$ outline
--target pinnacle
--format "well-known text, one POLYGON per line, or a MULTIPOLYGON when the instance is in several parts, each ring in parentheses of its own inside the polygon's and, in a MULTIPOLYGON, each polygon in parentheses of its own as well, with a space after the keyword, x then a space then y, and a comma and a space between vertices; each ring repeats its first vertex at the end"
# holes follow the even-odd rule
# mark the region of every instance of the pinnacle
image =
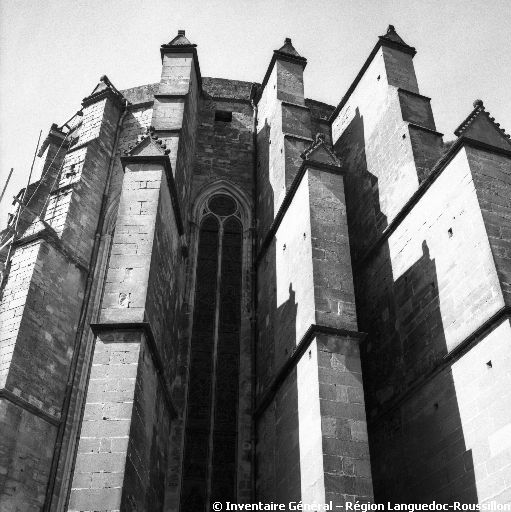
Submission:
POLYGON ((278 51, 278 52, 287 54, 296 57, 301 57, 292 44, 291 38, 287 37, 286 36, 284 43, 284 44, 278 51))
POLYGON ((168 43, 164 46, 183 46, 192 45, 188 39, 187 39, 185 34, 185 30, 181 29, 178 32, 177 36, 175 37, 168 43))
POLYGON ((456 129, 454 134, 459 137, 465 135, 471 131, 473 132, 473 127, 484 118, 499 132, 500 136, 504 138, 508 144, 511 138, 501 126, 495 120, 484 107, 484 102, 480 99, 476 99, 473 103, 473 110, 468 116, 456 129))
POLYGON ((118 93, 117 89, 115 88, 109 79, 106 75, 102 75, 99 80, 99 81, 91 93, 90 96, 98 93, 105 90, 110 89, 117 93, 118 93))
POLYGON ((408 46, 404 41, 397 33, 394 26, 395 25, 389 24, 386 34, 380 37, 403 45, 408 46))
POLYGON ((163 154, 167 155, 170 153, 170 149, 169 149, 164 141, 158 137, 153 126, 148 127, 143 135, 139 135, 136 143, 129 144, 127 149, 124 153, 125 156, 131 156, 137 148, 142 148, 143 144, 149 142, 157 145, 163 152, 163 154))

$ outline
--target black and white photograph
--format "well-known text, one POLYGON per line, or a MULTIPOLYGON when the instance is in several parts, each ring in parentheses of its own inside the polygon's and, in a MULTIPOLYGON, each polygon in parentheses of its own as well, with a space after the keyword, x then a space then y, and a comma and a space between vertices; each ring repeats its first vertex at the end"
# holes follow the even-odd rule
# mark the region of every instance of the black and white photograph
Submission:
POLYGON ((438 512, 511 510, 511 0, 0 0, 0 512, 198 512, 239 511, 438 512))

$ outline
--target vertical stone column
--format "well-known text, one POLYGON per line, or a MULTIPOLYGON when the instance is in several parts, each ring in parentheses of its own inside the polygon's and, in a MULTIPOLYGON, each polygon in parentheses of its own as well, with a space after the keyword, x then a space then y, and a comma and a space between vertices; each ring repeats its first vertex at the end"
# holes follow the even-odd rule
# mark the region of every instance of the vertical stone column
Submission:
POLYGON ((279 50, 275 50, 262 84, 262 89, 257 99, 258 105, 257 132, 258 157, 257 168, 258 193, 257 197, 259 230, 258 242, 261 243, 279 209, 301 163, 300 155, 312 142, 310 110, 305 106, 303 72, 307 62, 293 47, 290 39, 286 39, 284 44, 279 50))
POLYGON ((72 487, 69 510, 88 510, 100 508, 107 510, 162 510, 164 501, 170 425, 174 410, 169 389, 175 367, 176 351, 175 313, 178 294, 175 275, 179 270, 180 239, 182 226, 168 152, 155 136, 148 136, 123 159, 125 173, 114 237, 107 275, 100 321, 93 329, 97 335, 72 487))
MULTIPOLYGON (((195 155, 195 150, 198 114, 198 107, 201 88, 201 76, 196 47, 186 38, 184 30, 179 30, 177 36, 167 44, 161 45, 162 72, 157 94, 155 94, 152 120, 151 124, 159 138, 165 142, 170 151, 170 157, 175 179, 177 193, 180 204, 187 204, 190 192, 192 171, 195 155)), ((187 207, 183 211, 185 223, 188 213, 187 207)))
POLYGON ((108 164, 115 139, 115 130, 122 105, 118 94, 106 86, 102 91, 90 96, 84 106, 82 123, 68 137, 53 125, 46 142, 44 172, 48 171, 38 186, 31 186, 29 208, 38 211, 23 217, 22 230, 15 242, 9 273, 1 291, 0 304, 0 403, 1 413, 0 466, 6 469, 0 477, 0 495, 4 506, 10 509, 33 507, 40 508, 50 502, 46 492, 53 487, 55 444, 66 420, 63 403, 70 390, 69 382, 76 342, 76 333, 82 309, 89 267, 107 175, 108 164), (77 172, 70 174, 71 162, 80 161, 77 172), (70 138, 75 144, 69 148, 70 138))
POLYGON ((265 252, 259 255, 257 267, 258 297, 257 321, 258 327, 257 374, 257 386, 256 393, 259 404, 256 413, 256 420, 258 441, 256 451, 258 472, 256 476, 257 498, 266 501, 277 500, 283 503, 293 498, 299 501, 301 495, 299 441, 297 427, 297 393, 296 368, 290 373, 275 393, 271 392, 273 380, 296 343, 296 322, 299 317, 307 321, 299 303, 295 302, 295 283, 283 288, 278 287, 279 272, 278 253, 274 246, 267 247, 270 227, 275 219, 299 166, 300 155, 312 140, 310 130, 310 113, 305 106, 303 82, 303 72, 307 61, 296 52, 290 40, 286 39, 284 45, 274 52, 257 98, 257 215, 258 219, 257 246, 265 252), (286 335, 279 339, 275 332, 282 323, 286 335))
POLYGON ((262 367, 259 372, 257 416, 258 420, 259 492, 264 499, 277 499, 282 502, 298 500, 311 504, 332 503, 340 506, 349 501, 372 501, 372 490, 359 345, 364 336, 357 331, 357 325, 344 191, 344 177, 337 159, 320 136, 303 155, 307 158, 298 169, 260 254, 260 287, 270 291, 259 294, 260 337, 273 349, 272 361, 260 352, 259 360, 262 367))
POLYGON ((303 70, 306 62, 286 39, 284 46, 275 52, 265 77, 258 104, 258 205, 259 229, 258 286, 258 328, 259 332, 257 401, 258 461, 257 492, 260 499, 321 504, 331 500, 337 505, 353 499, 370 500, 372 496, 358 343, 362 337, 357 330, 343 182, 338 160, 319 135, 314 142, 311 136, 311 116, 303 95, 303 70))
POLYGON ((336 153, 343 162, 344 168, 349 171, 346 180, 350 228, 353 232, 352 241, 354 254, 360 257, 396 216, 430 172, 442 153, 442 135, 436 131, 429 98, 420 94, 412 60, 417 51, 404 42, 396 32, 393 26, 389 26, 387 33, 380 38, 354 81, 331 116, 332 139, 336 153))
MULTIPOLYGON (((348 501, 372 501, 372 490, 359 343, 365 338, 357 329, 354 295, 344 193, 344 180, 339 167, 316 161, 304 161, 305 172, 300 187, 307 188, 310 229, 310 249, 312 257, 312 276, 307 288, 311 289, 314 323, 299 340, 298 350, 303 352, 297 363, 298 401, 298 420, 300 431, 300 456, 302 472, 302 501, 312 503, 331 502, 335 505, 343 505, 348 501)), ((282 233, 289 233, 292 215, 289 220, 283 219, 282 233)), ((294 239, 301 238, 301 244, 307 243, 300 225, 294 239)), ((293 270, 287 279, 298 281, 301 277, 293 270)))

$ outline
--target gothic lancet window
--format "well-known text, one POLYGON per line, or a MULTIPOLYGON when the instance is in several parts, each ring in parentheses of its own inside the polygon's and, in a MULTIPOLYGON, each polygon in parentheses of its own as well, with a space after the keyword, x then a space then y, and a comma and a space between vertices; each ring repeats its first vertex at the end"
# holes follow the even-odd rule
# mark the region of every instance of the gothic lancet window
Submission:
POLYGON ((181 510, 205 511, 209 503, 216 501, 236 501, 236 461, 240 326, 241 321, 242 243, 242 227, 238 205, 232 197, 224 194, 218 194, 211 197, 204 208, 200 224, 196 270, 196 279, 190 362, 181 501, 181 510))

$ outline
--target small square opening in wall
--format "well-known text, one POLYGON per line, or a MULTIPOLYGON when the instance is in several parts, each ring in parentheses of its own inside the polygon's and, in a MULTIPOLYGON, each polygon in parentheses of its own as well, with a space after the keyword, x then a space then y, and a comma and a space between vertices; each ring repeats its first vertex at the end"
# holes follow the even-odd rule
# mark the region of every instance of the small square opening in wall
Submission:
POLYGON ((232 120, 232 112, 229 111, 217 110, 215 112, 215 122, 231 122, 232 120))

